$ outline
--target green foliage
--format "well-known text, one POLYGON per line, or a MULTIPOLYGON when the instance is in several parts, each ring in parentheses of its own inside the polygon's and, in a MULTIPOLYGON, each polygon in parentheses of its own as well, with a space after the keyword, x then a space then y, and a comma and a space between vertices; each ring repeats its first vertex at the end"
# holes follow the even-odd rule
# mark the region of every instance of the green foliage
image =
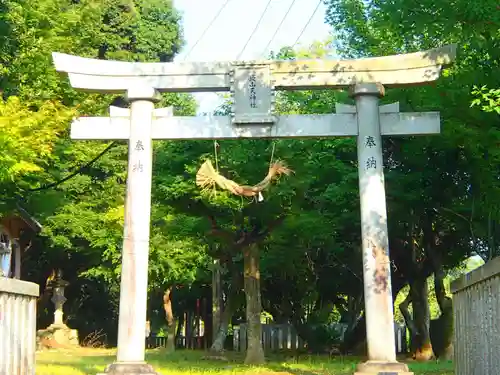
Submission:
POLYGON ((107 0, 103 1, 89 0, 76 1, 64 0, 42 0, 38 1, 16 0, 2 1, 2 12, 0 16, 0 24, 3 31, 0 41, 0 61, 3 79, 2 88, 7 95, 14 94, 34 100, 52 100, 56 97, 64 100, 65 104, 80 104, 88 95, 69 90, 67 81, 61 79, 52 66, 51 55, 53 51, 75 54, 87 57, 133 61, 171 61, 183 43, 179 23, 179 16, 169 1, 152 0, 144 1, 122 0, 107 0))
MULTIPOLYGON (((429 275, 436 270, 435 262, 451 271, 472 254, 478 254, 486 261, 499 254, 500 219, 498 167, 500 160, 498 145, 500 137, 500 124, 498 114, 498 91, 492 88, 500 87, 499 64, 500 38, 498 1, 482 0, 472 3, 460 0, 451 4, 446 1, 380 0, 328 0, 326 20, 333 26, 337 51, 344 57, 358 57, 381 56, 429 49, 456 42, 458 49, 457 61, 442 71, 442 77, 435 83, 422 87, 396 88, 388 90, 384 102, 399 101, 402 111, 439 111, 441 115, 441 135, 416 138, 384 139, 384 150, 391 257, 394 261, 393 280, 398 281, 398 287, 412 281, 417 275, 429 275)), ((431 304, 431 310, 436 310, 437 304, 431 304)), ((435 318, 439 311, 431 311, 435 318)))
POLYGON ((0 148, 2 152, 0 156, 0 191, 30 186, 30 182, 54 160, 54 150, 58 137, 64 136, 67 131, 65 124, 75 112, 70 109, 66 108, 55 102, 47 102, 37 110, 32 110, 30 104, 25 104, 17 97, 11 97, 5 101, 0 101, 0 148))
MULTIPOLYGON (((73 142, 67 135, 72 116, 106 114, 108 106, 125 104, 122 97, 75 92, 54 70, 50 52, 55 51, 96 58, 130 61, 170 61, 183 45, 179 16, 169 1, 97 0, 6 0, 0 6, 0 88, 5 99, 0 104, 0 192, 3 203, 21 202, 43 224, 43 238, 26 253, 25 274, 42 284, 52 268, 61 267, 74 289, 69 292, 69 316, 78 317, 75 324, 85 335, 85 320, 97 320, 95 310, 106 302, 107 322, 116 319, 123 230, 125 183, 127 176, 127 147, 122 141, 106 145, 99 142, 73 142)), ((291 321, 303 335, 314 340, 313 325, 322 326, 337 320, 354 324, 362 312, 362 271, 356 142, 354 138, 319 139, 155 142, 150 253, 150 295, 156 298, 168 286, 203 284, 209 279, 210 258, 223 255, 240 267, 241 254, 234 241, 243 231, 270 229, 261 246, 262 295, 264 307, 277 322, 291 321), (283 159, 295 173, 276 182, 264 193, 262 202, 235 196, 223 190, 202 192, 195 184, 196 171, 208 157, 223 175, 242 184, 254 184, 264 177, 272 160, 283 159), (210 223, 211 216, 229 238, 216 237, 210 223), (278 217, 285 219, 275 226, 278 217)), ((499 68, 500 52, 496 2, 484 0, 472 5, 464 0, 451 7, 446 1, 432 2, 393 0, 329 0, 327 19, 333 27, 335 39, 299 52, 284 47, 275 59, 326 58, 332 55, 332 43, 343 57, 362 57, 414 51, 452 42, 460 44, 458 62, 444 70, 442 79, 426 87, 389 89, 383 103, 399 101, 402 111, 440 111, 443 133, 439 136, 384 138, 384 153, 394 292, 398 292, 411 282, 415 272, 429 273, 428 223, 437 241, 434 250, 441 255, 444 269, 453 270, 473 252, 487 260, 500 253, 500 188, 498 178, 500 155, 499 90, 489 87, 500 87, 499 68)), ((286 114, 321 114, 334 112, 335 103, 353 103, 345 90, 280 92, 277 97, 277 111, 286 114)), ((172 105, 179 116, 195 114, 195 102, 189 95, 164 94, 160 106, 172 105)), ((177 307, 201 290, 194 287, 188 292, 173 291, 177 307)), ((230 272, 224 272, 225 284, 230 283, 230 272)), ((0 214, 5 214, 12 206, 2 206, 0 214)), ((228 105, 217 112, 228 114, 228 105)), ((325 338, 333 335, 324 329, 325 338)))
MULTIPOLYGON (((463 227, 462 233, 473 240, 474 246, 467 253, 480 253, 485 259, 499 252, 498 243, 500 211, 498 204, 499 183, 493 172, 498 169, 500 158, 497 145, 500 135, 499 117, 494 114, 498 98, 496 90, 488 90, 485 85, 499 87, 498 69, 500 36, 498 25, 499 15, 497 1, 485 0, 471 4, 462 0, 450 7, 447 1, 427 3, 412 1, 390 1, 330 0, 328 4, 327 20, 334 27, 338 51, 345 56, 367 56, 384 55, 432 48, 448 43, 458 43, 458 60, 449 68, 443 71, 443 77, 435 84, 424 87, 388 90, 387 101, 398 100, 405 111, 439 110, 442 118, 442 136, 407 140, 391 139, 385 142, 386 159, 391 166, 386 179, 388 187, 390 218, 398 208, 390 202, 401 202, 401 212, 408 212, 408 198, 413 200, 417 212, 426 206, 441 211, 439 219, 447 229, 455 232, 453 243, 458 244, 457 229, 463 227)), ((468 239, 459 241, 465 245, 468 239)))
MULTIPOLYGON (((1 209, 0 216, 6 213, 16 202, 20 203, 43 224, 43 240, 32 247, 24 257, 23 274, 42 284, 52 268, 62 268, 65 278, 77 289, 68 291, 70 298, 68 316, 83 314, 91 321, 96 321, 92 307, 107 302, 107 312, 97 319, 106 330, 110 329, 116 316, 123 228, 123 216, 127 158, 127 147, 121 142, 105 145, 100 142, 76 142, 69 139, 69 127, 72 117, 84 115, 106 115, 109 104, 124 105, 123 98, 77 92, 70 88, 68 81, 55 72, 51 55, 54 51, 95 58, 131 61, 171 61, 183 44, 178 14, 170 1, 150 0, 146 1, 116 0, 97 1, 43 0, 38 1, 8 0, 1 3, 0 22, 0 88, 6 101, 0 103, 0 146, 3 152, 0 158, 0 190, 2 203, 11 203, 1 209), (102 319, 112 323, 107 325, 102 319)), ((173 218, 169 207, 156 202, 153 208, 153 225, 151 239, 151 288, 162 288, 171 282, 193 281, 205 266, 204 244, 193 228, 193 218, 178 216, 173 218)), ((174 107, 177 114, 194 114, 195 102, 190 96, 182 94, 165 94, 160 105, 174 107)), ((82 323, 88 320, 81 315, 74 325, 84 335, 96 326, 82 323)), ((113 340, 113 332, 108 331, 108 339, 113 340)))
POLYGON ((480 106, 483 111, 488 112, 495 112, 500 115, 500 89, 489 89, 485 86, 480 87, 474 86, 472 93, 476 98, 472 101, 471 106, 480 106))

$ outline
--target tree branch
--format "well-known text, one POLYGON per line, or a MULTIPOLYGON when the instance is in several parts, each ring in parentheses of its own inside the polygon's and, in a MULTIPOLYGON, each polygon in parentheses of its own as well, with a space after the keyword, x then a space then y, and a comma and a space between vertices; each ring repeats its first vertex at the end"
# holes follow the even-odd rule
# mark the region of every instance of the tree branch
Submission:
POLYGON ((412 302, 411 293, 410 291, 404 301, 399 304, 399 308, 404 318, 406 325, 410 331, 410 334, 414 336, 417 331, 417 330, 414 322, 409 311, 409 306, 412 302))
POLYGON ((249 232, 243 232, 241 237, 235 242, 236 248, 241 249, 246 247, 252 244, 258 243, 262 241, 277 227, 285 220, 286 216, 282 214, 275 220, 264 229, 260 230, 258 227, 254 227, 252 231, 248 233, 249 232))
POLYGON ((446 294, 444 286, 444 280, 445 274, 443 268, 443 258, 438 246, 438 240, 436 232, 433 230, 432 221, 432 215, 426 215, 423 227, 425 245, 425 249, 431 265, 434 276, 435 295, 442 314, 444 309, 446 294))

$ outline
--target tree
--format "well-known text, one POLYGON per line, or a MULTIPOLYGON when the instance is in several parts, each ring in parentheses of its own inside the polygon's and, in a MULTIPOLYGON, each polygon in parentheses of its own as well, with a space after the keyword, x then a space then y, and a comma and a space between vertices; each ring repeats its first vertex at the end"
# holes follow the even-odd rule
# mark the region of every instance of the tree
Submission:
MULTIPOLYGON (((43 0, 36 2, 10 0, 2 3, 0 18, 0 61, 2 72, 0 87, 5 98, 9 98, 2 108, 4 119, 1 123, 0 143, 10 153, 0 159, 0 189, 13 203, 20 200, 44 224, 43 240, 25 259, 26 275, 43 284, 42 278, 51 271, 35 266, 37 259, 48 259, 43 267, 61 266, 75 288, 70 316, 80 316, 77 326, 83 335, 100 324, 107 327, 108 339, 112 340, 116 315, 123 219, 123 201, 126 176, 127 148, 121 141, 106 145, 97 142, 73 142, 68 137, 69 122, 73 116, 105 114, 110 104, 125 106, 124 98, 76 92, 54 70, 51 51, 70 53, 87 57, 133 61, 170 61, 183 44, 178 15, 171 3, 157 0, 139 1, 116 0, 104 1, 43 0), (109 302, 109 316, 82 318, 80 314, 90 314, 92 309, 87 309, 97 298, 109 302), (95 322, 96 326, 81 324, 86 320, 95 322), (30 128, 37 133, 26 133, 30 128)), ((172 220, 168 208, 156 203, 153 208, 155 224, 151 241, 151 276, 163 275, 152 280, 150 288, 167 287, 180 273, 193 280, 203 262, 203 248, 195 236, 182 240, 165 231, 172 228, 172 220), (179 263, 186 266, 179 271, 179 263)), ((163 96, 162 105, 173 105, 178 114, 194 113, 195 103, 191 96, 168 94, 163 96)), ((179 227, 189 222, 189 217, 179 227)))
POLYGON ((495 112, 500 115, 500 89, 489 89, 484 85, 478 89, 477 85, 472 92, 472 94, 477 97, 472 101, 471 106, 481 106, 481 109, 486 112, 495 112))
MULTIPOLYGON (((206 157, 209 142, 187 142, 183 143, 164 143, 165 147, 170 148, 169 155, 179 155, 165 160, 170 169, 169 173, 158 177, 163 200, 175 205, 179 211, 205 218, 210 227, 209 235, 219 237, 220 245, 211 247, 220 251, 216 255, 225 266, 233 263, 232 257, 243 255, 245 275, 244 279, 249 328, 249 342, 246 362, 260 363, 264 360, 260 337, 260 318, 261 308, 258 263, 259 265, 258 247, 275 225, 279 223, 286 208, 279 197, 266 197, 264 202, 260 204, 242 201, 239 197, 230 196, 227 192, 202 192, 195 184, 195 173, 201 163, 199 158, 206 157), (193 157, 194 164, 185 164, 186 157, 193 157)), ((236 173, 258 180, 268 165, 270 159, 258 158, 252 163, 246 163, 246 151, 251 145, 254 150, 262 150, 259 154, 264 155, 263 150, 269 145, 261 142, 247 141, 238 143, 225 141, 218 156, 217 165, 231 165, 232 179, 243 180, 237 177, 236 173)), ((227 170, 221 172, 228 176, 227 170)))
POLYGON ((82 104, 82 100, 90 105, 96 105, 96 101, 88 100, 88 95, 74 92, 56 73, 52 65, 51 56, 52 51, 71 53, 86 57, 132 61, 171 61, 183 43, 179 22, 180 18, 170 2, 155 0, 140 1, 128 0, 107 0, 103 1, 87 0, 78 1, 62 0, 44 0, 33 2, 22 0, 9 0, 3 2, 3 10, 0 20, 3 38, 0 42, 0 62, 3 68, 2 87, 6 95, 15 94, 24 98, 36 99, 40 101, 57 98, 62 99, 65 104, 82 104))
MULTIPOLYGON (((421 360, 431 357, 428 311, 425 295, 426 274, 434 274, 437 281, 441 283, 443 269, 452 268, 471 253, 481 254, 486 260, 498 251, 498 203, 498 180, 490 173, 498 167, 499 149, 494 145, 498 139, 498 118, 470 107, 473 86, 482 87, 487 84, 498 88, 498 51, 497 4, 493 1, 483 0, 472 8, 464 2, 459 2, 450 7, 448 2, 384 1, 332 0, 328 2, 327 21, 334 27, 338 50, 344 57, 358 57, 384 55, 428 49, 447 43, 458 43, 460 53, 458 61, 443 73, 443 77, 433 86, 391 90, 387 98, 400 100, 403 110, 440 110, 443 120, 442 136, 407 140, 391 139, 386 142, 384 151, 387 168, 388 201, 390 233, 396 234, 391 246, 391 253, 403 251, 417 256, 397 257, 406 265, 403 271, 415 292, 412 297, 414 321, 419 322, 413 333, 416 344, 415 351, 421 360)), ((443 294, 436 291, 440 308, 446 305, 443 294)), ((488 99, 488 109, 494 101, 489 93, 482 97, 488 99)))
POLYGON ((2 152, 0 159, 0 190, 4 197, 19 194, 20 190, 32 188, 37 174, 42 172, 54 160, 53 153, 59 137, 66 133, 66 122, 75 114, 73 110, 66 108, 55 102, 48 102, 36 110, 31 109, 30 103, 22 103, 18 97, 10 97, 7 101, 0 101, 0 148, 2 152))

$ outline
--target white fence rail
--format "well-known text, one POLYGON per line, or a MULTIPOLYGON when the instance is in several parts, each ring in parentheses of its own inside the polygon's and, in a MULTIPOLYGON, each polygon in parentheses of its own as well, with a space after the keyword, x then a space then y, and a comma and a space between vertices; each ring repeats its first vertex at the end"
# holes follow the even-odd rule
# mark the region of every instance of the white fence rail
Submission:
POLYGON ((39 295, 39 287, 37 284, 10 278, 0 277, 0 375, 35 375, 36 329, 36 310, 37 298, 39 295))
MULTIPOLYGON (((294 327, 288 324, 262 324, 262 339, 263 349, 266 351, 290 350, 303 349, 306 343, 298 335, 294 327)), ((233 350, 238 351, 245 352, 247 347, 247 324, 243 323, 233 328, 234 332, 233 341, 233 350)))
POLYGON ((451 289, 453 296, 454 328, 454 351, 455 375, 498 375, 500 370, 500 257, 494 259, 477 269, 452 282, 451 289))
MULTIPOLYGON (((293 350, 305 348, 305 342, 298 335, 294 327, 289 324, 262 324, 262 337, 263 349, 267 351, 293 350)), ((247 324, 240 324, 239 326, 233 327, 234 331, 233 342, 233 349, 236 351, 245 351, 247 346, 247 324)), ((399 355, 407 352, 406 335, 406 327, 395 324, 395 328, 396 350, 399 355)), ((343 340, 347 325, 341 324, 334 324, 341 342, 343 340)))

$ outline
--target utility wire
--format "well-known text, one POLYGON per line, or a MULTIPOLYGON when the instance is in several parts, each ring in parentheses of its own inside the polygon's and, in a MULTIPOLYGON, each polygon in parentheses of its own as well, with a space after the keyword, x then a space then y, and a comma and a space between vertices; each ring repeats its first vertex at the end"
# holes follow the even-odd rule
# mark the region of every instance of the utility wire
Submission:
POLYGON ((268 42, 266 46, 263 50, 261 54, 263 56, 265 56, 266 53, 271 44, 274 40, 281 28, 293 7, 296 1, 297 0, 292 0, 292 1, 289 7, 275 31, 274 33, 268 42))
POLYGON ((260 25, 272 1, 273 0, 268 0, 268 2, 259 19, 252 32, 246 42, 244 46, 238 55, 236 59, 236 60, 240 60, 240 59, 247 47, 249 43, 253 37, 260 25))
MULTIPOLYGON (((116 146, 117 146, 117 142, 112 142, 101 152, 95 157, 91 160, 85 164, 79 167, 74 172, 67 176, 55 182, 50 184, 44 185, 38 188, 24 190, 24 193, 29 193, 41 191, 56 187, 80 174, 107 153, 111 149, 116 146)), ((19 210, 23 208, 19 205, 19 201, 24 201, 24 198, 26 198, 26 195, 21 196, 18 194, 14 194, 17 196, 13 199, 18 207, 19 210)))
POLYGON ((53 183, 37 188, 27 190, 27 192, 34 192, 44 190, 55 187, 71 179, 82 172, 89 167, 99 159, 111 149, 117 145, 115 142, 110 143, 104 150, 91 160, 85 164, 79 167, 77 170, 66 177, 53 183))
POLYGON ((292 48, 295 47, 301 38, 305 31, 308 27, 312 20, 319 8, 322 2, 322 0, 319 0, 315 9, 311 15, 307 22, 301 31, 292 47, 292 48))
MULTIPOLYGON (((215 15, 196 41, 193 45, 188 51, 184 57, 182 61, 186 61, 187 59, 194 49, 204 37, 205 35, 208 31, 213 25, 220 16, 228 4, 230 0, 226 0, 215 15)), ((201 102, 203 103, 208 98, 204 97, 201 102)))
POLYGON ((194 49, 203 38, 208 31, 213 25, 219 17, 228 4, 230 0, 226 0, 215 15, 196 41, 186 54, 183 59, 184 62, 192 52, 194 49))

